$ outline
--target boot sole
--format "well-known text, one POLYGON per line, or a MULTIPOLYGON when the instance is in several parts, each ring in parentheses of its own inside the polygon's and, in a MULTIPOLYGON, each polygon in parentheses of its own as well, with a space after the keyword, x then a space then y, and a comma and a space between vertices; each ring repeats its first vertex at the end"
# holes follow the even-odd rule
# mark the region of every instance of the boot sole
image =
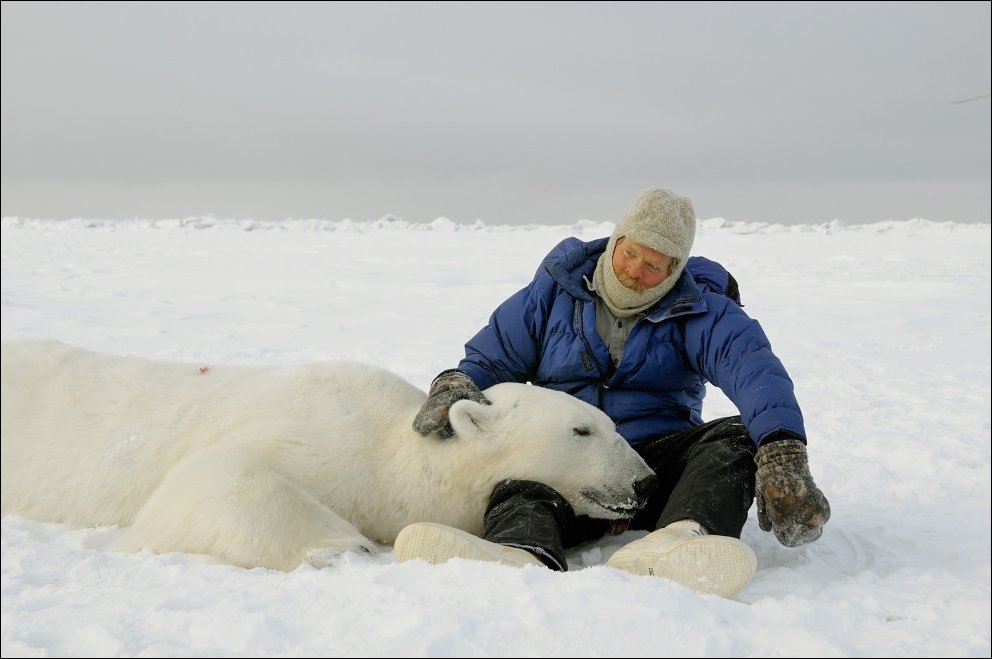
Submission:
POLYGON ((753 550, 740 540, 722 536, 696 536, 667 542, 663 550, 653 551, 649 550, 624 552, 622 548, 607 561, 607 565, 634 574, 667 578, 701 593, 730 597, 750 582, 756 572, 757 560, 753 550))
POLYGON ((394 543, 395 562, 403 562, 416 559, 420 559, 432 564, 441 564, 452 558, 496 562, 519 567, 530 564, 544 566, 539 560, 521 549, 506 547, 486 541, 469 533, 445 525, 433 523, 415 523, 401 530, 394 543))

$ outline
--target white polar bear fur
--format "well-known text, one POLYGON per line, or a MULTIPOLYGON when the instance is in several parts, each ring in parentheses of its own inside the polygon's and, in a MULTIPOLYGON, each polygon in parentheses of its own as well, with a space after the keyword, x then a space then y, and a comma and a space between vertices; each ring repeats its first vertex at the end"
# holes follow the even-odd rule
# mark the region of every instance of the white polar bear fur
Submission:
POLYGON ((389 544, 407 524, 431 520, 481 535, 485 507, 496 484, 506 478, 540 481, 556 489, 579 513, 606 519, 629 517, 642 502, 634 487, 653 473, 621 437, 605 413, 566 394, 522 384, 500 384, 485 391, 491 406, 459 400, 448 415, 457 435, 449 440, 418 435, 410 424, 427 396, 398 376, 373 366, 344 362, 278 367, 199 366, 104 355, 49 341, 11 341, 2 345, 2 513, 81 526, 126 525, 122 550, 202 553, 233 565, 290 570, 305 562, 321 567, 345 551, 376 551, 375 542, 389 544))

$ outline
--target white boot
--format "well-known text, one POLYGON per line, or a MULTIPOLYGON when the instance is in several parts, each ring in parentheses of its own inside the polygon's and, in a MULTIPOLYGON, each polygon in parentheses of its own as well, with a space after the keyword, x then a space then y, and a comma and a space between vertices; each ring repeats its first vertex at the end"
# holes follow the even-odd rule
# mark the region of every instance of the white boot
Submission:
POLYGON ((649 534, 622 547, 609 558, 607 565, 635 574, 665 577, 701 593, 730 597, 750 582, 755 573, 757 564, 756 556, 749 546, 739 539, 725 536, 709 535, 702 526, 691 520, 681 520, 649 534))
POLYGON ((455 528, 441 524, 424 522, 410 525, 401 530, 394 543, 395 562, 402 562, 419 558, 431 564, 439 564, 456 557, 473 560, 496 562, 517 567, 532 565, 544 567, 544 563, 524 549, 496 544, 455 528))

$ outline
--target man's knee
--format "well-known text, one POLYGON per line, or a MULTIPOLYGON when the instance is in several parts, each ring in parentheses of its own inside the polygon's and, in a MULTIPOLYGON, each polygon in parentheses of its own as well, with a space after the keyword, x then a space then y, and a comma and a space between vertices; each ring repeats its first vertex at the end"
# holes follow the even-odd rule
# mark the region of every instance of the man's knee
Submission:
POLYGON ((748 455, 753 459, 756 448, 750 437, 747 429, 742 422, 739 416, 725 418, 712 422, 712 427, 706 428, 704 436, 700 439, 699 444, 717 444, 729 451, 748 455))
POLYGON ((542 483, 523 480, 508 479, 498 483, 495 487, 485 514, 483 538, 494 543, 526 549, 536 556, 550 568, 563 571, 568 569, 562 545, 562 533, 574 515, 570 504, 554 489, 542 483))
POLYGON ((544 503, 559 506, 570 506, 564 498, 555 490, 546 484, 528 480, 506 479, 496 484, 490 499, 488 511, 509 501, 544 503))

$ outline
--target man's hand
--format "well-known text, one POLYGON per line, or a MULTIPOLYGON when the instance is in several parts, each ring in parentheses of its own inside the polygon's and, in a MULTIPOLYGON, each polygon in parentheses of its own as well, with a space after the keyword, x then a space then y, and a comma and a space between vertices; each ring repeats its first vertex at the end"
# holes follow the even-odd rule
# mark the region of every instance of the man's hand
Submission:
POLYGON ((456 369, 449 369, 439 374, 432 383, 428 394, 428 398, 413 421, 413 428, 424 437, 436 431, 442 439, 450 439, 454 434, 448 416, 449 409, 454 402, 465 399, 487 405, 492 404, 467 375, 456 369))
POLYGON ((786 439, 763 444, 758 448, 755 459, 758 468, 756 476, 756 496, 760 529, 773 532, 780 543, 789 547, 795 547, 817 540, 822 533, 822 528, 830 516, 830 504, 814 482, 809 470, 806 447, 800 440, 786 439))

